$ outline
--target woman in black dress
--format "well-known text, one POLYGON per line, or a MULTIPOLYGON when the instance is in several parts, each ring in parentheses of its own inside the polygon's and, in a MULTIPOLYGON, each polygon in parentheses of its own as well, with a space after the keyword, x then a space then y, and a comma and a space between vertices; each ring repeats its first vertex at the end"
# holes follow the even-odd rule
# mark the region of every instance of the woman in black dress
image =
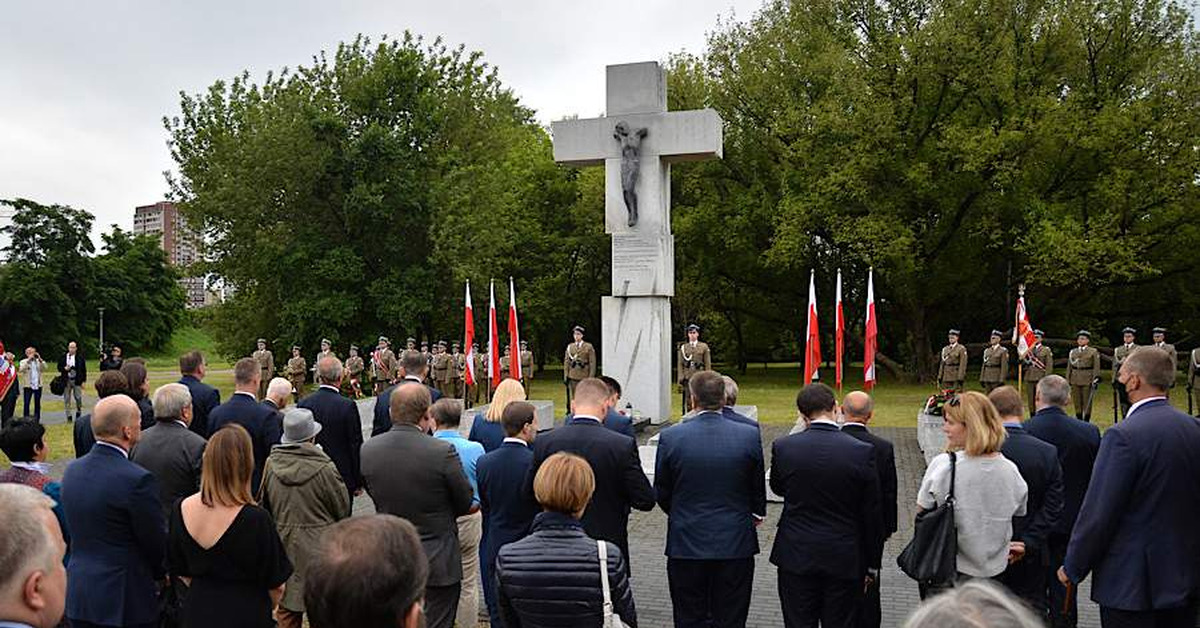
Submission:
POLYGON ((219 626, 226 628, 268 628, 276 625, 271 614, 282 596, 285 582, 294 571, 269 514, 255 504, 250 492, 250 482, 254 465, 251 440, 246 430, 235 423, 224 427, 211 437, 203 455, 200 492, 179 501, 173 509, 170 524, 168 560, 170 573, 188 583, 190 587, 180 615, 185 628, 219 626))

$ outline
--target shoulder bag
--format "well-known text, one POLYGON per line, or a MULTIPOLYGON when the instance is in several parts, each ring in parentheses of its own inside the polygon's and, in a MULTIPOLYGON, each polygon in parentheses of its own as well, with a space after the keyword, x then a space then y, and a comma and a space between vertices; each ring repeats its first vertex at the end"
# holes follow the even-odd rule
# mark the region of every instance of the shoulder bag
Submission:
POLYGON ((936 585, 952 583, 957 576, 956 562, 957 541, 954 511, 954 496, 956 453, 948 452, 950 459, 950 484, 946 499, 943 503, 917 515, 914 524, 913 537, 897 559, 897 564, 905 574, 921 583, 936 585))

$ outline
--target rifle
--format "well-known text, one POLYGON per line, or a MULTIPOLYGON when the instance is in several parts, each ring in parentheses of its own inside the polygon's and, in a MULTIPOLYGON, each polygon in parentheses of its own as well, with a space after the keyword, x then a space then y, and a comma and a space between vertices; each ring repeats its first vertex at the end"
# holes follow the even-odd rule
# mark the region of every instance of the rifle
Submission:
POLYGON ((1101 377, 1096 377, 1092 380, 1091 389, 1086 403, 1084 416, 1090 421, 1091 413, 1092 415, 1093 402, 1097 392, 1101 377))
POLYGON ((1112 386, 1113 392, 1113 421, 1114 425, 1118 422, 1119 410, 1119 397, 1118 392, 1116 387, 1117 383, 1114 381, 1112 386))
POLYGON ((1193 383, 1190 379, 1186 389, 1188 400, 1188 415, 1194 415, 1193 408, 1193 383))

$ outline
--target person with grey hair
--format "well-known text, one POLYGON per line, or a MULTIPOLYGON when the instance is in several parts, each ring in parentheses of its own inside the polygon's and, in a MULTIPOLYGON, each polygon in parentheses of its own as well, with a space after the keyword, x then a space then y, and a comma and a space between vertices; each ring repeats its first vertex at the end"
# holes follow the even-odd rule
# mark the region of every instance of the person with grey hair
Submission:
POLYGON ((295 569, 288 581, 276 615, 280 628, 301 628, 306 608, 304 602, 304 585, 308 572, 308 566, 324 532, 337 522, 351 515, 351 500, 335 464, 314 442, 323 427, 315 421, 312 411, 302 408, 291 408, 284 413, 281 443, 273 448, 267 460, 258 497, 259 504, 271 514, 287 554, 295 569))
POLYGON ((335 357, 323 357, 317 364, 318 389, 299 402, 297 406, 311 411, 316 422, 323 426, 315 441, 334 462, 345 484, 350 497, 361 494, 363 485, 360 463, 360 450, 363 444, 362 427, 356 403, 342 395, 340 389, 343 373, 342 361, 335 357))
POLYGON ((1165 394, 1176 378, 1170 355, 1151 346, 1134 350, 1125 360, 1118 376, 1132 404, 1125 420, 1108 429, 1101 442, 1089 488, 1081 506, 1058 580, 1068 588, 1092 574, 1092 599, 1098 603, 1103 626, 1194 626, 1200 585, 1200 536, 1194 531, 1200 513, 1200 422, 1170 405, 1165 394))
POLYGON ((280 412, 288 406, 288 400, 292 393, 292 383, 283 377, 275 377, 267 384, 265 396, 261 403, 276 412, 280 412))
POLYGON ((736 422, 752 426, 761 431, 761 427, 757 421, 737 412, 734 407, 737 403, 739 392, 739 388, 736 382, 732 377, 725 375, 721 375, 724 387, 724 395, 725 397, 721 413, 726 419, 736 422))
POLYGON ((1006 592, 1000 587, 985 580, 973 580, 931 598, 919 606, 903 624, 903 628, 1041 628, 1044 624, 1019 600, 1006 592))
POLYGON ((0 572, 0 626, 39 628, 51 628, 58 625, 63 616, 67 585, 67 576, 63 563, 66 547, 57 519, 52 511, 55 502, 37 489, 21 484, 0 484, 0 531, 0 564, 5 566, 0 572))
POLYGON ((257 394, 260 384, 261 371, 260 364, 253 358, 246 357, 237 361, 234 366, 234 377, 235 391, 226 402, 213 409, 209 415, 209 433, 214 434, 222 427, 231 423, 239 424, 249 433, 252 443, 255 464, 252 476, 251 492, 257 491, 260 485, 263 467, 272 447, 280 442, 282 427, 278 413, 258 403, 257 394))
POLYGON ((1035 401, 1036 413, 1022 425, 1027 433, 1054 446, 1062 473, 1063 495, 1063 507, 1057 521, 1047 537, 1045 548, 1050 617, 1054 626, 1075 626, 1077 617, 1076 597, 1067 598, 1067 592, 1054 573, 1065 558, 1068 543, 1084 497, 1088 489, 1101 439, 1099 430, 1095 425, 1081 421, 1067 414, 1065 409, 1070 402, 1070 387, 1066 379, 1059 375, 1049 374, 1036 383, 1035 401))
POLYGON ((159 499, 165 517, 169 516, 170 510, 177 500, 191 495, 200 489, 201 461, 206 444, 206 440, 189 429, 193 408, 189 389, 183 384, 171 383, 159 387, 153 394, 153 402, 156 424, 143 433, 141 440, 131 453, 131 459, 153 474, 159 485, 159 499))

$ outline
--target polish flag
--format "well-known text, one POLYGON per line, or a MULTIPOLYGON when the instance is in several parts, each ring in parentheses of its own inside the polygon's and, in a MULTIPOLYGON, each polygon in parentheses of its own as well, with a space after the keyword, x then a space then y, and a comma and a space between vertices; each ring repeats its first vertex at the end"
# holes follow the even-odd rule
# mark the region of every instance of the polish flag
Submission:
POLYGON ((475 353, 473 348, 475 341, 475 330, 473 318, 473 311, 470 290, 469 279, 466 283, 465 306, 465 333, 464 337, 465 353, 465 370, 464 377, 466 385, 475 385, 477 380, 474 368, 474 361, 475 353))
POLYGON ((509 368, 510 378, 520 380, 522 377, 520 353, 520 344, 517 308, 515 297, 515 290, 512 278, 510 276, 510 304, 508 325, 508 329, 510 337, 510 366, 509 368))
POLYGON ((1018 357, 1023 359, 1028 350, 1037 342, 1035 338, 1025 305, 1023 293, 1019 296, 1016 307, 1015 323, 1013 341, 1017 348, 1018 357))
POLYGON ((0 399, 2 399, 8 394, 9 390, 15 383, 17 379, 17 371, 12 361, 8 360, 5 354, 3 342, 0 342, 0 399))
POLYGON ((818 374, 818 369, 821 359, 815 288, 815 269, 810 275, 809 295, 807 313, 807 327, 804 366, 804 384, 808 386, 818 374))
POLYGON ((866 317, 865 322, 864 357, 864 388, 869 391, 876 385, 876 375, 875 360, 877 348, 877 324, 875 302, 873 288, 873 269, 870 269, 868 277, 866 317))
POLYGON ((845 323, 845 318, 843 309, 842 288, 842 279, 840 270, 839 268, 837 274, 836 297, 836 304, 835 308, 836 316, 835 343, 835 382, 838 389, 842 389, 843 379, 844 341, 845 323))
POLYGON ((501 380, 500 375, 498 333, 497 317, 494 292, 494 280, 490 287, 489 330, 488 353, 488 373, 493 387, 498 386, 501 380))

